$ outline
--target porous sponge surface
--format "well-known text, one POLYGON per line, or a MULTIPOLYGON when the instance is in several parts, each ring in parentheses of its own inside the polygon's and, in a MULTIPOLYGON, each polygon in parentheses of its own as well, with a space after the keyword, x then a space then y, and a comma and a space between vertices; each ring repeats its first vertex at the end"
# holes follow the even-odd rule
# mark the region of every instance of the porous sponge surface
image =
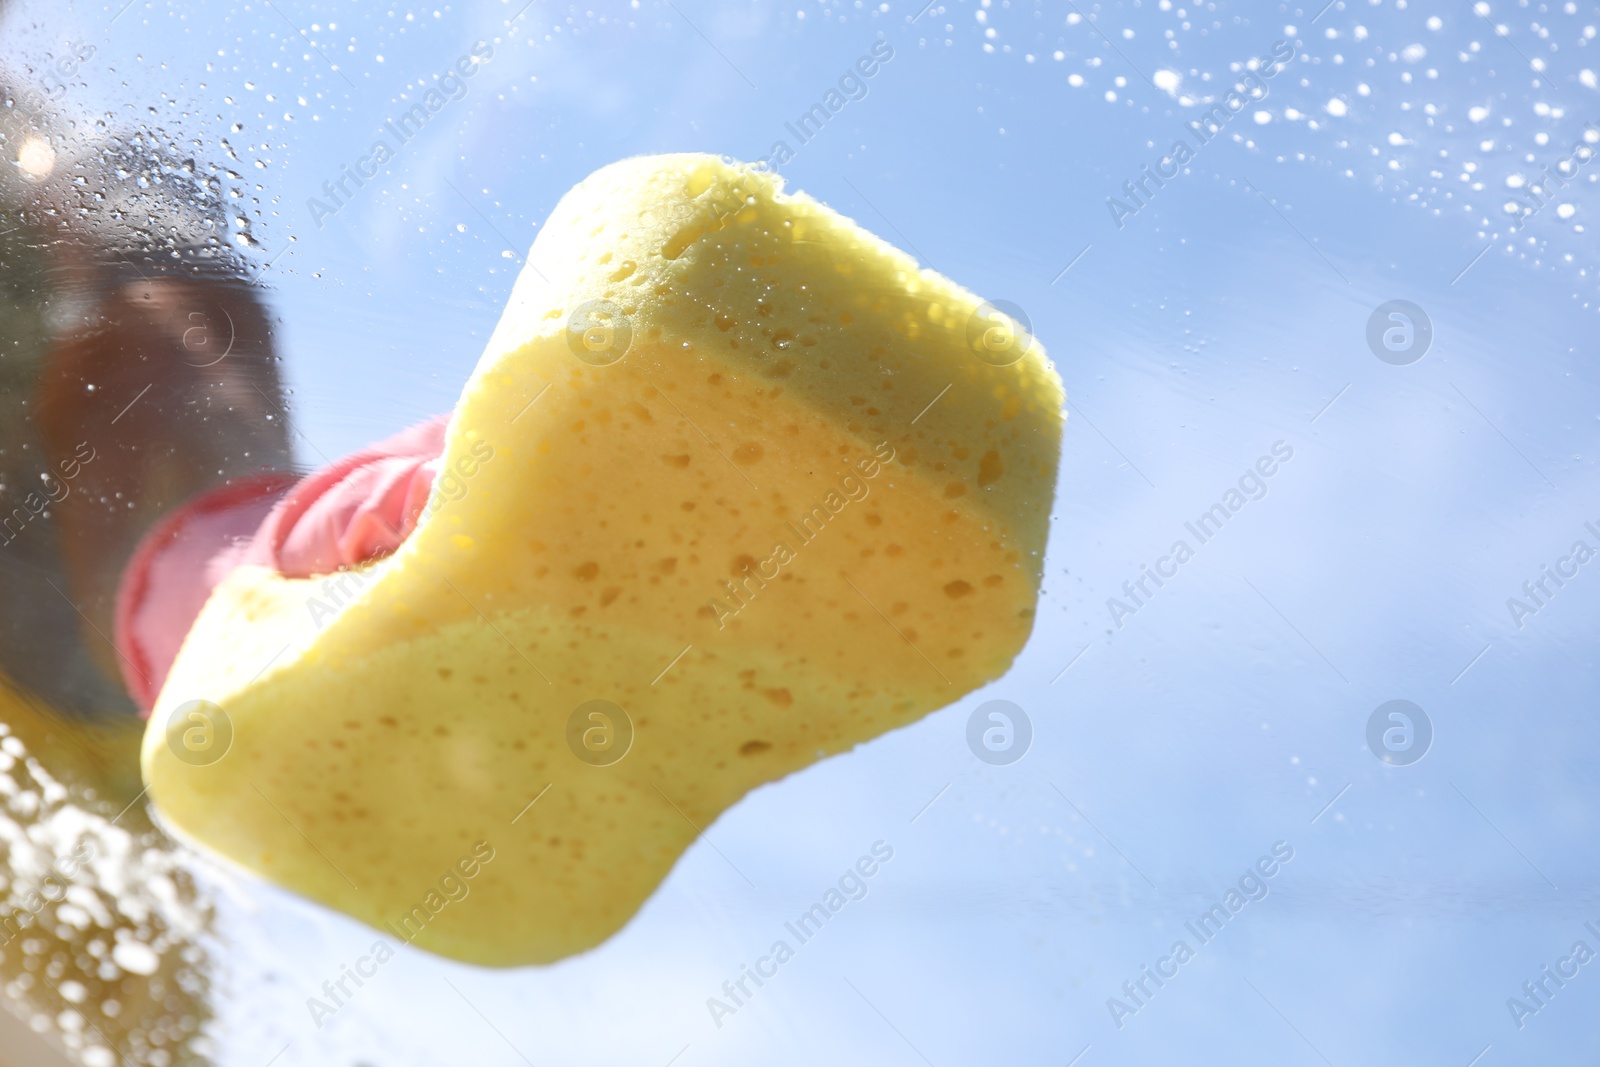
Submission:
POLYGON ((971 321, 981 301, 805 195, 784 196, 777 179, 703 155, 632 158, 599 171, 563 198, 544 228, 452 421, 442 466, 462 476, 395 555, 348 581, 336 614, 312 620, 309 601, 327 604, 324 583, 241 569, 216 590, 179 657, 147 731, 143 761, 153 800, 174 828, 279 883, 379 927, 411 912, 449 866, 483 840, 496 850, 463 900, 440 910, 414 937, 419 947, 489 966, 550 962, 594 946, 626 923, 704 827, 751 789, 917 719, 1004 673, 1031 630, 1060 444, 1063 391, 1039 344, 1026 337, 1020 362, 996 367, 974 354, 971 321), (236 735, 225 758, 204 767, 177 760, 165 740, 165 717, 194 698, 224 707, 236 735), (633 723, 632 747, 618 763, 595 767, 573 755, 566 728, 575 708, 596 698, 616 703, 633 723), (596 305, 626 351, 585 348, 568 321, 596 305))

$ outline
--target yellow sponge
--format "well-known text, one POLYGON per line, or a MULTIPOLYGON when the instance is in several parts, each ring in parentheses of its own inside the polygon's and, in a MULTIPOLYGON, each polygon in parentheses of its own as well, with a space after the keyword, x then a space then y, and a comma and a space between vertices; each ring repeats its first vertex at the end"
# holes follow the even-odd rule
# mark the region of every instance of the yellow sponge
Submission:
POLYGON ((437 497, 398 553, 359 572, 302 581, 242 568, 217 589, 190 633, 155 709, 143 748, 143 770, 158 809, 173 828, 278 883, 445 956, 493 966, 551 962, 599 944, 634 914, 697 835, 749 790, 917 719, 1003 674, 1031 630, 1062 431, 1062 389, 1039 344, 974 296, 772 176, 704 155, 633 158, 602 169, 564 196, 543 230, 450 424, 437 497), (225 711, 227 755, 197 759, 168 721, 189 718, 198 699, 225 711))

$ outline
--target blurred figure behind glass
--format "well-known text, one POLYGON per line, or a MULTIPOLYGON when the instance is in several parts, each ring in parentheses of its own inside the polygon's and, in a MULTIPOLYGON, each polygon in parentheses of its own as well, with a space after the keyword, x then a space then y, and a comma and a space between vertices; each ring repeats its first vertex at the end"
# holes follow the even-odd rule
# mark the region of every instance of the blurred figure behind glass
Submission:
POLYGON ((245 262, 228 243, 229 225, 220 182, 160 145, 168 139, 157 129, 118 139, 49 110, 40 76, 0 66, 0 83, 15 106, 1 114, 0 231, 0 676, 68 722, 42 723, 29 745, 82 761, 112 794, 136 794, 138 720, 121 683, 111 636, 116 583, 138 540, 160 517, 189 498, 232 478, 291 466, 291 454, 269 318, 258 293, 244 278, 245 262))

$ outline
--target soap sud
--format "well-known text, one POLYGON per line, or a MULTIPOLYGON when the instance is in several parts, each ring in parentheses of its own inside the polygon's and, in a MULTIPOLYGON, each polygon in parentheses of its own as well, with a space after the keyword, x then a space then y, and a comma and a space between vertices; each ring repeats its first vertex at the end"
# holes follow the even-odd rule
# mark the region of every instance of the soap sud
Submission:
POLYGON ((210 907, 184 872, 194 859, 159 833, 134 834, 78 803, 71 790, 28 753, 22 742, 0 723, 0 857, 0 924, 0 980, 5 983, 8 1008, 36 1030, 53 1034, 75 1058, 92 1067, 120 1062, 105 1042, 109 1039, 145 1062, 202 1056, 210 1043, 199 1027, 208 1010, 198 996, 205 989, 207 952, 200 947, 208 929, 210 907), (129 975, 146 980, 139 989, 122 989, 129 975))
MULTIPOLYGON (((1415 39, 1416 27, 1396 24, 1385 10, 1368 16, 1384 26, 1284 26, 1283 35, 1297 42, 1296 70, 1317 71, 1284 93, 1321 93, 1308 99, 1285 99, 1281 108, 1257 110, 1254 123, 1271 126, 1281 116, 1286 133, 1264 135, 1261 145, 1235 134, 1233 139, 1251 150, 1268 151, 1275 162, 1328 166, 1334 153, 1351 152, 1353 165, 1333 171, 1438 217, 1453 210, 1474 234, 1535 267, 1575 267, 1585 279, 1600 266, 1578 216, 1584 201, 1600 193, 1600 183, 1590 168, 1562 187, 1540 175, 1545 164, 1554 169, 1583 131, 1570 124, 1587 116, 1571 93, 1600 88, 1600 77, 1593 68, 1564 69, 1547 61, 1549 52, 1575 45, 1582 48, 1600 36, 1600 27, 1573 19, 1581 5, 1564 5, 1555 25, 1532 21, 1534 13, 1505 7, 1504 22, 1493 18, 1489 4, 1477 4, 1477 18, 1426 17, 1424 25, 1435 38, 1431 46, 1415 39), (1372 100, 1371 122, 1362 134, 1320 118, 1346 119, 1352 96, 1372 100), (1519 195, 1533 200, 1514 209, 1485 193, 1532 166, 1519 195), (1509 93, 1493 102, 1477 97, 1485 66, 1494 68, 1509 93), (1334 137, 1309 145, 1277 145, 1290 128, 1334 137), (1453 88, 1437 100, 1418 99, 1417 88, 1429 82, 1448 82, 1453 88), (1527 65, 1499 43, 1503 36, 1526 41, 1527 65), (1563 203, 1547 213, 1530 207, 1559 194, 1563 203), (1359 71, 1365 80, 1337 84, 1344 70, 1359 71), (1542 128, 1518 120, 1529 109, 1542 128)), ((1173 54, 1145 85, 1132 78, 1125 86, 1108 84, 1123 64, 1082 33, 1081 20, 1071 14, 1052 31, 1024 25, 1031 13, 991 6, 985 28, 1020 37, 1032 34, 1042 49, 1056 48, 1069 87, 1091 89, 1108 104, 1158 111, 1175 99, 1179 107, 1209 106, 1212 87, 1228 82, 1253 61, 1195 60, 1192 68, 1175 61, 1186 44, 1204 48, 1208 27, 1167 3, 1157 5, 1166 16, 1152 21, 1128 12, 1120 24, 1101 27, 1114 39, 1136 24, 1141 38, 1164 31, 1173 54)))

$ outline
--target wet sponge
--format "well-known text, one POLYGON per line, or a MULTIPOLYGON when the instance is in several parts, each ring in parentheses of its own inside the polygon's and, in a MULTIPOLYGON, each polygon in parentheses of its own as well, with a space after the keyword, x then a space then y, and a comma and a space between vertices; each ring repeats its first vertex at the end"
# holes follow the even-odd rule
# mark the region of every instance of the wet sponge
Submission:
POLYGON ((154 711, 142 754, 152 798, 173 828, 287 887, 449 957, 495 966, 550 962, 599 944, 635 913, 698 833, 749 790, 913 721, 1003 674, 1031 631, 1062 430, 1062 389, 1039 344, 973 296, 807 196, 782 194, 779 179, 704 155, 628 159, 597 172, 564 196, 543 230, 450 424, 438 485, 426 515, 395 554, 362 570, 302 581, 243 567, 217 588, 187 639, 154 711), (168 720, 200 699, 223 709, 233 739, 224 757, 198 760, 169 738, 168 720), (435 893, 441 874, 477 848, 493 851, 456 902, 435 893))

